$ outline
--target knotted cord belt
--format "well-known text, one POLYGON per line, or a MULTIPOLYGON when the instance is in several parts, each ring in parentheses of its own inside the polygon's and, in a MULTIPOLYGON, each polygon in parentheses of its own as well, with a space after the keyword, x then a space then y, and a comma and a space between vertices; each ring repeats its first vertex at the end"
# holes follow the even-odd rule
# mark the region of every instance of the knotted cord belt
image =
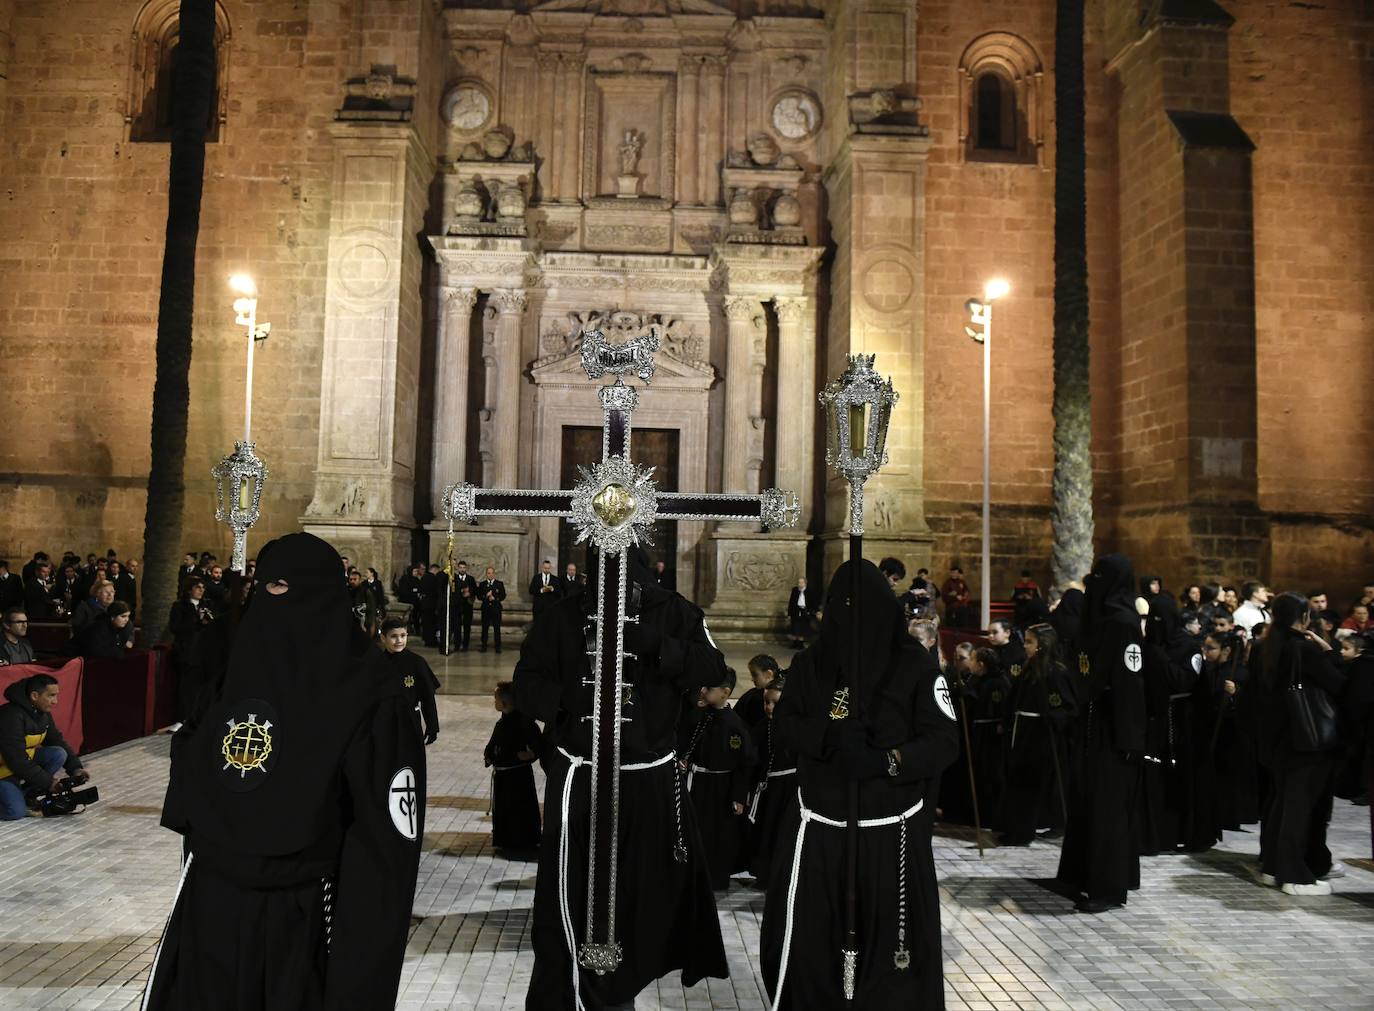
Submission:
MULTIPOLYGON (((847 828, 847 823, 820 815, 807 807, 799 789, 798 796, 801 819, 795 847, 788 889, 786 924, 777 983, 771 1011, 778 1011, 784 990, 795 918, 795 904, 807 827, 812 822, 832 828, 847 828)), ((897 815, 880 818, 860 819, 857 824, 860 830, 899 826, 899 857, 898 880, 899 909, 898 918, 898 946, 894 953, 894 962, 900 970, 906 968, 910 958, 906 945, 906 877, 907 821, 922 810, 924 801, 919 799, 914 805, 897 815)))
POLYGON ((794 775, 797 771, 796 767, 787 769, 770 771, 764 781, 760 783, 752 800, 748 817, 751 824, 755 822, 758 808, 760 804, 762 795, 769 785, 768 780, 780 777, 794 775))
MULTIPOLYGON (((566 775, 561 798, 561 816, 559 834, 559 897, 560 913, 572 970, 572 981, 574 1000, 577 1011, 586 1011, 580 996, 580 974, 577 956, 577 944, 570 913, 568 891, 568 871, 569 859, 567 822, 569 817, 572 787, 576 770, 590 765, 590 760, 570 753, 558 746, 558 751, 569 761, 570 766, 566 775)), ((619 765, 621 773, 644 771, 662 766, 674 760, 674 754, 670 753, 649 762, 619 765)))

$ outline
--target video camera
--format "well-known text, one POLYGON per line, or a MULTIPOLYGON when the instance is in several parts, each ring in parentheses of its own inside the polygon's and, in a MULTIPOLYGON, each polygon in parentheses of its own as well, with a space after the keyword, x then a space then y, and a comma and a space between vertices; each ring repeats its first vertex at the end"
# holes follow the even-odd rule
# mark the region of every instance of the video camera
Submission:
POLYGON ((94 786, 85 787, 90 777, 83 769, 53 785, 47 793, 36 793, 29 798, 29 808, 47 817, 75 814, 99 800, 98 788, 94 786))

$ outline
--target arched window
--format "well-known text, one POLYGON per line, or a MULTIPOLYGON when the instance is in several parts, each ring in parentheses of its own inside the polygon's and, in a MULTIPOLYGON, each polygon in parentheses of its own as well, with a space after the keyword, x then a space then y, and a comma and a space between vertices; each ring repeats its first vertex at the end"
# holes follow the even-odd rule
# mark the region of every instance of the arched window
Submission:
POLYGON ((965 160, 1038 164, 1043 138, 1041 87, 1043 72, 1039 58, 1027 41, 1007 33, 994 32, 978 37, 966 49, 959 64, 961 107, 960 149, 965 160))
MULTIPOLYGON (((131 45, 130 83, 126 119, 129 140, 137 142, 170 142, 175 95, 174 85, 179 37, 179 16, 180 0, 148 0, 136 18, 131 45)), ((229 23, 223 5, 217 2, 215 12, 216 87, 207 128, 207 142, 219 141, 225 118, 229 23)))

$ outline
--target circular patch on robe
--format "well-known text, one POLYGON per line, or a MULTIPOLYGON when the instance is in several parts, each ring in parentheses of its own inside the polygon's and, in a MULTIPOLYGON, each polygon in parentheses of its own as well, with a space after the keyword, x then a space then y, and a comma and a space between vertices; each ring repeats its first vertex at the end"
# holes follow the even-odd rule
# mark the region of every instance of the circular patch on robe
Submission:
POLYGON ((1191 660, 1191 665, 1195 674, 1201 674, 1203 667, 1203 659, 1201 654, 1194 654, 1191 660))
POLYGON ((951 697, 946 677, 942 674, 937 676, 934 683, 934 698, 941 711, 951 720, 957 720, 951 697))
POLYGON ((1143 666, 1143 653, 1139 645, 1134 643, 1129 645, 1125 648, 1123 660, 1127 669, 1134 673, 1139 672, 1143 666))
POLYGON ((220 783, 233 792, 245 792, 258 788, 275 767, 281 754, 282 729, 271 705, 262 699, 247 699, 230 706, 217 758, 220 765, 220 783))
POLYGON ((416 840, 418 833, 418 801, 415 775, 411 767, 403 767, 395 773, 390 782, 388 790, 388 809, 394 826, 403 837, 409 840, 416 840))

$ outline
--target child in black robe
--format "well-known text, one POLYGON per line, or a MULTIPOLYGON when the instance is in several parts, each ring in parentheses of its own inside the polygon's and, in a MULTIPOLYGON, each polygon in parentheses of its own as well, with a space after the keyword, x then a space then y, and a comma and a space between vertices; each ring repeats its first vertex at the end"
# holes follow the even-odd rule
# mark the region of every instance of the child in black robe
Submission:
POLYGON ((727 667, 725 677, 719 685, 700 689, 699 709, 688 719, 683 732, 687 742, 679 752, 679 762, 686 774, 687 791, 696 814, 712 887, 716 891, 728 890, 731 875, 741 868, 741 859, 745 838, 745 813, 756 760, 752 735, 737 713, 727 705, 736 681, 734 670, 727 667))
POLYGON ((403 693, 412 702, 417 728, 423 736, 424 744, 429 745, 434 743, 439 733, 439 725, 435 695, 441 684, 424 658, 408 650, 408 631, 406 618, 392 617, 384 620, 381 629, 382 644, 391 668, 400 681, 403 693))
POLYGON ((756 783, 748 814, 749 828, 747 869, 755 878, 759 887, 766 887, 781 824, 797 807, 796 770, 796 755, 775 738, 773 713, 785 687, 785 677, 780 674, 763 690, 764 718, 752 728, 756 749, 759 756, 756 783))
POLYGON ((1005 774, 1003 728, 1010 691, 1010 683, 995 650, 989 646, 976 649, 970 661, 971 677, 964 688, 969 725, 969 738, 972 757, 974 782, 983 828, 1000 829, 1003 823, 1002 809, 1005 774))
POLYGON ((540 730, 533 719, 516 710, 513 683, 499 682, 494 693, 494 707, 501 715, 484 750, 484 765, 493 769, 491 793, 492 813, 492 845, 497 850, 516 851, 535 850, 541 842, 541 819, 532 766, 540 754, 541 740, 540 730))
POLYGON ((780 667, 777 660, 769 654, 758 654, 749 660, 748 667, 753 686, 738 698, 734 706, 735 711, 749 728, 753 729, 764 720, 764 692, 778 675, 780 667))
POLYGON ((1072 686, 1058 653, 1058 635, 1049 623, 1031 626, 1025 634, 1026 665, 1012 683, 1005 728, 1008 760, 1004 810, 1005 832, 1002 842, 1008 845, 1027 845, 1034 840, 1037 828, 1063 828, 1063 798, 1064 731, 1072 714, 1072 686))

